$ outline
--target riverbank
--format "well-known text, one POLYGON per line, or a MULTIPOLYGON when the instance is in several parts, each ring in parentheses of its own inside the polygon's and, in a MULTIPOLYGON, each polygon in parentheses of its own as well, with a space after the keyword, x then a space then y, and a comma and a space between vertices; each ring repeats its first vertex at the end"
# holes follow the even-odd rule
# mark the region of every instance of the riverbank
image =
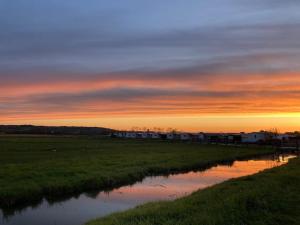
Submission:
POLYGON ((199 191, 187 197, 171 202, 166 202, 150 203, 122 213, 118 213, 104 218, 87 223, 87 225, 169 225, 204 225, 234 225, 298 225, 300 221, 300 158, 292 160, 286 165, 268 170, 255 175, 245 177, 231 180, 207 189, 199 191))
POLYGON ((172 173, 186 170, 206 168, 217 163, 271 153, 275 151, 270 148, 257 148, 193 144, 185 143, 172 143, 164 141, 125 140, 105 138, 79 137, 36 137, 0 136, 0 161, 1 165, 0 172, 0 207, 9 208, 13 206, 39 202, 45 195, 48 199, 55 198, 60 198, 90 190, 108 189, 137 181, 146 176, 172 173))

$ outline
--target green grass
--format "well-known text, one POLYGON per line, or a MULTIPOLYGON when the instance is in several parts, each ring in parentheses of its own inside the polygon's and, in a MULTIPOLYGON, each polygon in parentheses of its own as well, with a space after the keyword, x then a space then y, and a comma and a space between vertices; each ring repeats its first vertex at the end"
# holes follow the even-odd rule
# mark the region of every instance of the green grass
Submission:
POLYGON ((172 202, 166 202, 150 203, 122 213, 118 213, 104 218, 87 223, 87 225, 296 225, 300 224, 300 158, 291 161, 289 164, 254 175, 228 181, 210 188, 196 192, 189 196, 172 202))
POLYGON ((46 137, 0 136, 0 207, 7 207, 31 201, 32 202, 40 200, 42 196, 57 197, 89 190, 109 188, 131 183, 151 174, 160 174, 190 169, 203 168, 218 162, 273 152, 271 148, 249 148, 231 147, 211 145, 207 146, 198 144, 182 143, 171 143, 166 141, 140 140, 127 140, 90 137, 46 137))

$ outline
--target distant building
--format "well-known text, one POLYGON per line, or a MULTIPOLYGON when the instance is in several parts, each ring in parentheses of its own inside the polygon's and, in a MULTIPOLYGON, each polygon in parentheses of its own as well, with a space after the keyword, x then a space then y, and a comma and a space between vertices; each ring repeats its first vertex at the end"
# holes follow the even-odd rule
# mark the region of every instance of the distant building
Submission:
POLYGON ((167 133, 167 135, 166 139, 170 140, 174 140, 174 133, 167 133))
POLYGON ((226 137, 226 143, 233 144, 241 143, 242 142, 242 138, 241 134, 227 134, 226 137))
POLYGON ((276 140, 277 139, 283 142, 286 142, 293 138, 293 135, 287 134, 280 134, 276 136, 276 140))
POLYGON ((201 142, 205 140, 205 134, 204 133, 201 133, 197 134, 197 140, 201 141, 201 142))
POLYGON ((113 132, 111 136, 114 137, 120 138, 124 137, 123 132, 114 132, 114 134, 113 132))
POLYGON ((136 138, 142 138, 143 133, 141 132, 136 132, 136 138))
POLYGON ((144 139, 149 138, 149 133, 147 132, 142 132, 141 134, 141 138, 143 138, 144 139))
POLYGON ((167 138, 167 134, 165 133, 160 133, 160 137, 162 140, 166 140, 167 138))
POLYGON ((195 142, 199 142, 202 143, 206 141, 206 137, 205 133, 201 133, 203 132, 199 133, 196 133, 192 134, 194 133, 189 134, 191 138, 191 140, 195 142))
POLYGON ((152 139, 157 139, 161 138, 160 134, 155 132, 152 132, 150 135, 152 139))
POLYGON ((205 136, 205 140, 210 143, 220 143, 224 142, 224 134, 220 133, 206 133, 205 136))
POLYGON ((244 133, 243 132, 241 136, 242 138, 242 142, 245 143, 254 143, 265 142, 267 140, 268 136, 266 132, 262 131, 260 132, 244 133))
POLYGON ((181 133, 180 136, 180 140, 185 141, 193 139, 192 138, 190 134, 186 133, 181 133))
POLYGON ((126 132, 125 134, 125 138, 137 138, 137 133, 133 132, 126 132))
POLYGON ((120 138, 124 137, 124 133, 123 132, 119 132, 115 135, 120 138))
POLYGON ((169 140, 175 140, 180 138, 179 135, 173 132, 171 133, 167 133, 166 135, 166 139, 169 140))

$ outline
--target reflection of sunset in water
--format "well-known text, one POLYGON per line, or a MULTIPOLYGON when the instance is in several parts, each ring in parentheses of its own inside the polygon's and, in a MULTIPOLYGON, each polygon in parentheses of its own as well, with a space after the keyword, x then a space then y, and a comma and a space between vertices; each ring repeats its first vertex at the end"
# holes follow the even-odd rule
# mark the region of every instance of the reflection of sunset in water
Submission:
POLYGON ((120 201, 121 198, 124 201, 129 201, 140 202, 160 200, 173 199, 186 195, 199 189, 202 189, 229 179, 253 174, 266 169, 271 168, 285 164, 294 156, 282 156, 276 157, 270 157, 262 159, 243 161, 235 161, 232 166, 220 165, 202 172, 189 172, 189 173, 173 175, 166 177, 161 176, 157 177, 150 177, 132 186, 127 186, 114 190, 108 194, 100 193, 97 198, 106 201, 120 201))

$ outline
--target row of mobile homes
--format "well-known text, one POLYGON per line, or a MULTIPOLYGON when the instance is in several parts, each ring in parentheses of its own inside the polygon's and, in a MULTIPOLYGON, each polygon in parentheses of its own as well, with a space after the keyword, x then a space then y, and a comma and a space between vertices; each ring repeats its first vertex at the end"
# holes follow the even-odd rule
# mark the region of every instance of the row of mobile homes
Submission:
POLYGON ((293 133, 279 134, 274 134, 271 132, 262 131, 258 132, 244 133, 182 133, 178 132, 162 133, 149 131, 145 132, 125 131, 120 131, 115 133, 111 136, 121 138, 144 139, 155 139, 184 141, 188 141, 204 143, 211 143, 234 144, 278 144, 280 145, 285 144, 296 143, 298 147, 299 136, 293 133))
POLYGON ((172 140, 191 141, 201 141, 205 139, 205 137, 203 133, 196 134, 188 133, 174 133, 176 132, 168 133, 148 132, 138 132, 128 131, 126 132, 117 132, 112 135, 113 137, 124 138, 129 138, 148 139, 163 139, 172 140))

